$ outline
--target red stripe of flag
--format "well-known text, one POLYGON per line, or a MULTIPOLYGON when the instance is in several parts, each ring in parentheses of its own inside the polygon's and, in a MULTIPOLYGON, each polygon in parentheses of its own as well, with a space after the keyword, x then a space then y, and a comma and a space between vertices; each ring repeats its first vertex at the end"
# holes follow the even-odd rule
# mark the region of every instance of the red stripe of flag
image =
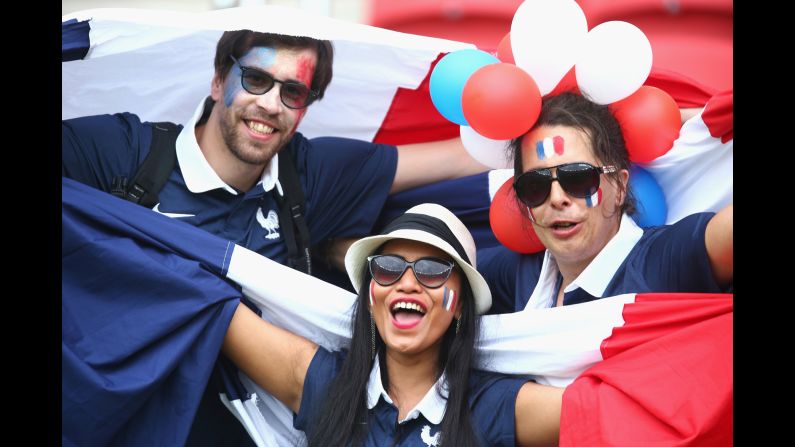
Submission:
POLYGON ((620 328, 616 328, 603 345, 604 360, 585 371, 564 392, 561 420, 560 446, 647 445, 673 446, 714 445, 729 446, 733 444, 733 369, 732 335, 733 295, 648 294, 638 296, 635 303, 626 304, 623 314, 626 323, 620 328))

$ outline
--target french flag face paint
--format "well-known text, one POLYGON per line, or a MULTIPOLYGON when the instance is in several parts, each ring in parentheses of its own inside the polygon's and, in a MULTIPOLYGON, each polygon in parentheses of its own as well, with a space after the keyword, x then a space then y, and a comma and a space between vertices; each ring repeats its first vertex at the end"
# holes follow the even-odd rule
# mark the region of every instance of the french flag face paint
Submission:
POLYGON ((444 287, 443 307, 449 312, 454 312, 456 304, 457 298, 455 291, 446 287, 444 287))
POLYGON ((601 203, 602 199, 602 188, 598 188, 596 192, 592 195, 588 197, 585 198, 587 208, 591 208, 595 207, 601 203))
POLYGON ((539 160, 544 160, 551 157, 563 155, 564 151, 564 141, 562 136, 555 136, 553 137, 548 137, 536 142, 536 153, 539 160))
POLYGON ((374 288, 375 282, 372 280, 371 279, 369 294, 369 298, 370 306, 373 307, 374 305, 374 288))

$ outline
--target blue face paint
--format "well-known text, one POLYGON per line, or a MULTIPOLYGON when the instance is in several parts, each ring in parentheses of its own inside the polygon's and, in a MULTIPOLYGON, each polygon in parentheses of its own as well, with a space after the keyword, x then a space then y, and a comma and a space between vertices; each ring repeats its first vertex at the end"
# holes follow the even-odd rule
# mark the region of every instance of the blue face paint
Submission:
POLYGON ((242 89, 243 91, 241 80, 242 71, 237 64, 233 64, 232 68, 227 76, 224 94, 224 102, 227 108, 231 107, 235 97, 242 89))
MULTIPOLYGON (((238 60, 242 66, 261 69, 265 69, 269 68, 275 63, 276 57, 276 49, 268 47, 253 47, 238 60)), ((227 107, 231 107, 232 103, 239 92, 243 91, 241 80, 242 71, 237 64, 233 64, 232 68, 227 77, 224 94, 224 102, 227 107)))
POLYGON ((250 49, 247 53, 243 55, 240 59, 241 64, 248 67, 263 69, 268 69, 275 63, 276 57, 276 49, 268 47, 255 47, 250 49))

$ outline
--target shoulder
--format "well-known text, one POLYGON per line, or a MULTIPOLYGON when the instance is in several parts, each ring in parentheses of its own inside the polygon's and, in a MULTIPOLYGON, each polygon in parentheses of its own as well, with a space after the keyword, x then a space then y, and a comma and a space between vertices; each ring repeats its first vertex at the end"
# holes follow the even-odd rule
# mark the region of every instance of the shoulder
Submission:
POLYGON ((703 239, 707 224, 714 217, 715 213, 711 212, 703 212, 687 216, 672 224, 647 228, 643 230, 643 234, 637 245, 647 244, 662 239, 667 241, 677 239, 686 239, 690 240, 699 238, 703 239))
POLYGON ((294 417, 293 426, 300 430, 305 430, 312 426, 317 420, 316 413, 320 411, 327 397, 329 386, 340 370, 346 355, 346 351, 330 351, 319 345, 317 350, 310 364, 305 377, 299 411, 294 417))
POLYGON ((531 376, 523 375, 514 375, 494 372, 477 369, 473 369, 470 374, 469 387, 470 385, 470 392, 479 392, 496 386, 501 388, 515 386, 521 387, 526 382, 531 380, 531 376))
POLYGON ((347 355, 347 351, 330 351, 321 346, 319 346, 309 366, 307 374, 307 379, 309 378, 310 374, 319 379, 330 379, 336 376, 340 369, 347 355))
POLYGON ((468 397, 473 423, 478 434, 484 440, 486 445, 503 446, 515 446, 516 428, 516 405, 517 397, 522 386, 528 381, 530 377, 504 375, 477 370, 473 370, 470 376, 470 385, 468 391, 468 397))
POLYGON ((308 157, 326 160, 337 160, 372 156, 373 155, 382 155, 394 153, 396 158, 398 152, 394 146, 374 143, 360 140, 338 137, 319 137, 308 139, 300 133, 296 132, 291 141, 290 146, 296 153, 299 158, 304 157, 308 157))
POLYGON ((137 147, 142 142, 149 142, 151 138, 151 124, 142 122, 138 116, 130 113, 129 112, 81 117, 62 121, 64 140, 69 139, 75 142, 93 146, 100 145, 108 145, 112 149, 117 148, 119 144, 126 142, 131 146, 137 147))
POLYGON ((476 369, 471 372, 470 376, 468 392, 472 408, 483 405, 490 406, 497 408, 499 402, 504 401, 513 404, 522 385, 531 379, 529 376, 501 374, 476 369))
POLYGON ((79 131, 92 131, 98 133, 118 132, 119 131, 133 133, 141 130, 144 126, 140 119, 137 115, 127 112, 122 113, 87 116, 65 120, 62 122, 63 126, 79 131))

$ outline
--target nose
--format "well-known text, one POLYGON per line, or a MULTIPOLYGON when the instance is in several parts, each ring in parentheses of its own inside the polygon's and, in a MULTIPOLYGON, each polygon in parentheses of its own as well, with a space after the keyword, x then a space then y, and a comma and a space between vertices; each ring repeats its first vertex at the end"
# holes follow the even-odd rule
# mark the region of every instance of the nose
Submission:
POLYGON ((552 182, 551 187, 549 198, 549 202, 552 207, 556 209, 564 208, 571 205, 571 197, 565 191, 562 187, 559 180, 552 182))
POLYGON ((397 290, 404 292, 418 292, 422 290, 422 287, 418 280, 417 280, 412 267, 408 267, 400 279, 397 284, 397 290))
POLYGON ((264 110, 269 114, 276 114, 282 111, 283 105, 280 96, 280 92, 281 86, 276 82, 273 87, 268 91, 261 95, 258 95, 256 101, 257 106, 258 106, 264 110))

